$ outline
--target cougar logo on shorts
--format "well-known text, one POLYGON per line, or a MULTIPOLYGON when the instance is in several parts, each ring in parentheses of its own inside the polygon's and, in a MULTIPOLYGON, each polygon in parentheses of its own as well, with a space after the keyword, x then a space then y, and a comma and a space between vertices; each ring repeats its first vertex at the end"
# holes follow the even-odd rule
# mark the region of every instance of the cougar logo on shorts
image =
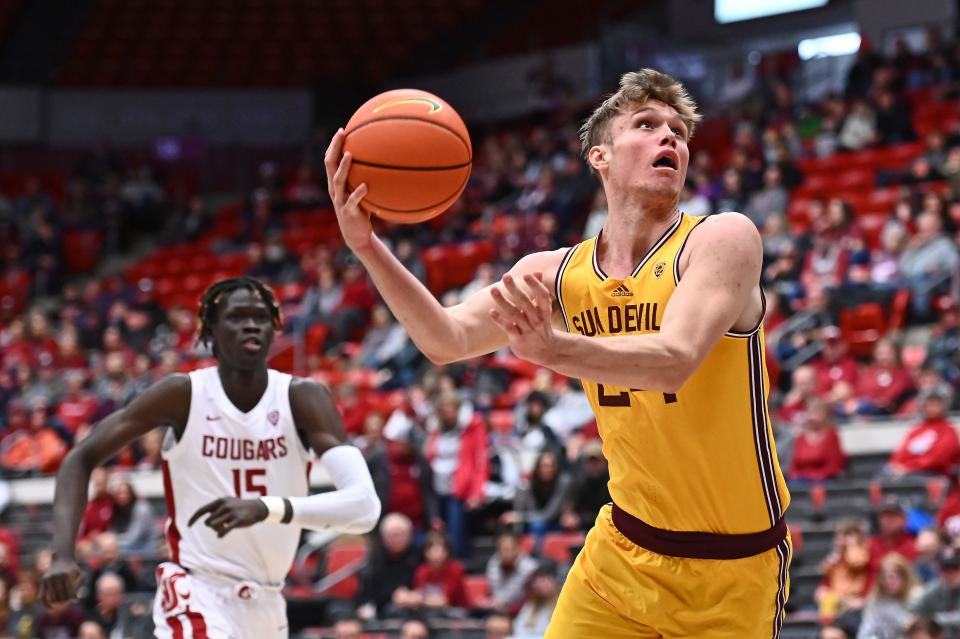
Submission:
POLYGON ((273 426, 277 426, 279 418, 279 413, 277 410, 273 410, 268 413, 267 418, 268 422, 273 426))
POLYGON ((169 613, 180 607, 181 601, 189 600, 190 596, 189 588, 186 583, 179 583, 188 576, 182 569, 172 568, 162 565, 157 567, 158 580, 162 594, 161 607, 165 613, 169 613))

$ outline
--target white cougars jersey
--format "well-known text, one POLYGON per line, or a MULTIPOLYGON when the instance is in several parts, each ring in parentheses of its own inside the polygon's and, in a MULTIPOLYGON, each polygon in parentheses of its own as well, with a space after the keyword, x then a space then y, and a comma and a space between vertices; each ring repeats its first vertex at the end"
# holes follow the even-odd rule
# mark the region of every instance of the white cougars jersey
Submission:
POLYGON ((241 412, 226 396, 216 366, 190 372, 191 403, 185 431, 178 442, 171 428, 164 442, 162 470, 168 514, 166 534, 173 562, 195 572, 271 585, 283 583, 295 556, 302 529, 294 525, 258 523, 250 527, 234 529, 221 539, 200 519, 189 528, 186 523, 199 508, 220 497, 257 498, 263 496, 307 496, 310 452, 303 446, 294 423, 289 398, 291 376, 274 370, 268 370, 268 385, 258 404, 248 413, 241 412))

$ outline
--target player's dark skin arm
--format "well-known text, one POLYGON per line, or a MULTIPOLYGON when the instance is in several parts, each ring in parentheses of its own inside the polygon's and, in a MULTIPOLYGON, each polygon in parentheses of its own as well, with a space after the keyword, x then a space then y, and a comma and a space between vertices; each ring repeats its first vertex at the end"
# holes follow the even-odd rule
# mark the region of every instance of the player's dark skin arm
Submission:
MULTIPOLYGON (((347 439, 341 417, 328 388, 311 380, 294 377, 289 390, 292 415, 297 428, 304 437, 308 446, 320 457, 330 448, 347 443, 347 439)), ((188 525, 192 526, 198 519, 207 516, 204 524, 215 530, 220 539, 235 528, 247 527, 264 520, 268 513, 266 505, 258 499, 242 499, 223 497, 204 505, 191 516, 188 525)))
POLYGON ((53 510, 54 534, 53 546, 54 560, 41 585, 42 600, 48 605, 68 601, 74 598, 82 578, 75 560, 75 542, 81 519, 87 503, 89 476, 94 468, 114 456, 123 448, 156 427, 168 425, 174 429, 178 439, 182 434, 187 422, 191 391, 189 376, 174 373, 149 388, 123 408, 113 413, 97 424, 89 436, 74 447, 65 458, 57 476, 53 510))

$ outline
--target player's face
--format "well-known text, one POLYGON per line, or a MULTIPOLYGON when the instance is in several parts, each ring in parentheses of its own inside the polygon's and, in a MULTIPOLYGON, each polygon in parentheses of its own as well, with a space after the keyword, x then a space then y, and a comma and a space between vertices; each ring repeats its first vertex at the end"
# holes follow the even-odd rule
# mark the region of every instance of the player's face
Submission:
POLYGON ((249 369, 264 366, 274 335, 274 330, 270 309, 256 292, 244 288, 232 292, 222 302, 213 333, 217 349, 218 359, 240 369, 249 369))
POLYGON ((675 206, 685 180, 689 161, 689 152, 687 143, 688 129, 674 108, 656 100, 650 100, 643 103, 630 105, 610 122, 610 143, 604 144, 607 160, 606 183, 613 193, 620 191, 642 193, 645 198, 653 198, 675 206))

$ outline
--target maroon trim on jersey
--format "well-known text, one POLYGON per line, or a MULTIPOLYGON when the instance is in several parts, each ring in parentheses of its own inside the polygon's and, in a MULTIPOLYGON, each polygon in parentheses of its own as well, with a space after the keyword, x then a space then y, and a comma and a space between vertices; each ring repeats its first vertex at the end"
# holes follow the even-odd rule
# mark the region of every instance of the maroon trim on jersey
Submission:
POLYGON ((165 498, 168 516, 165 532, 171 553, 171 561, 176 564, 180 564, 179 547, 181 536, 176 525, 176 516, 175 503, 169 467, 167 460, 162 460, 162 472, 165 498))
POLYGON ((208 639, 206 623, 201 613, 188 609, 186 614, 190 621, 193 637, 195 639, 208 639))
POLYGON ((741 534, 722 534, 688 531, 673 531, 653 527, 623 510, 617 504, 612 503, 612 519, 615 526, 628 540, 643 548, 662 555, 685 558, 704 559, 738 559, 754 556, 775 548, 785 540, 787 533, 787 527, 783 517, 771 528, 757 533, 741 534))
POLYGON ((758 332, 748 339, 748 363, 755 446, 761 483, 771 525, 775 524, 783 516, 783 508, 779 493, 773 457, 773 451, 769 435, 764 387, 763 352, 758 332))

